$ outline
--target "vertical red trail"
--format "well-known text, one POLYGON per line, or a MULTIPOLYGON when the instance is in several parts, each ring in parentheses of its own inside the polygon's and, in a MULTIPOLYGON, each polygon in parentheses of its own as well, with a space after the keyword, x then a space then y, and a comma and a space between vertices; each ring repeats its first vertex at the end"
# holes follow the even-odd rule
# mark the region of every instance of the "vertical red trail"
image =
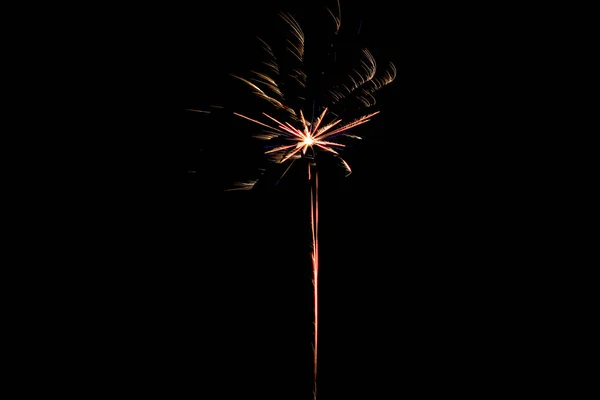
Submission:
POLYGON ((311 199, 311 219, 312 241, 312 258, 313 276, 314 298, 314 344, 313 351, 314 359, 313 382, 313 398, 316 399, 317 364, 318 325, 318 272, 319 268, 318 259, 318 177, 316 169, 314 171, 314 175, 311 171, 315 164, 309 164, 308 176, 309 180, 311 199))

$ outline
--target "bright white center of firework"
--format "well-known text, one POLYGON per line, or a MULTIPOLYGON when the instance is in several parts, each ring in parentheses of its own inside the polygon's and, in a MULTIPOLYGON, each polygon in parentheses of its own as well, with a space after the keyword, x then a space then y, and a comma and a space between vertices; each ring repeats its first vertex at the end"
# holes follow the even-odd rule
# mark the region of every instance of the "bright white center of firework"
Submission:
POLYGON ((309 136, 310 137, 306 137, 303 142, 304 144, 309 146, 313 144, 314 143, 313 138, 309 136))

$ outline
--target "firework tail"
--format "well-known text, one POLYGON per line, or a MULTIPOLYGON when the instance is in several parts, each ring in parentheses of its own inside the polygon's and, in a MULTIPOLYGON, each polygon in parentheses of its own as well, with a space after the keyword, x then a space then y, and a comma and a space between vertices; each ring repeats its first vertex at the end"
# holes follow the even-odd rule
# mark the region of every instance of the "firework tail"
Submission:
POLYGON ((309 161, 308 170, 308 178, 310 189, 310 202, 312 242, 312 252, 311 256, 312 260, 313 285, 314 319, 314 332, 313 355, 313 398, 316 399, 317 387, 317 363, 318 341, 318 282, 319 264, 318 241, 318 175, 315 163, 309 161))

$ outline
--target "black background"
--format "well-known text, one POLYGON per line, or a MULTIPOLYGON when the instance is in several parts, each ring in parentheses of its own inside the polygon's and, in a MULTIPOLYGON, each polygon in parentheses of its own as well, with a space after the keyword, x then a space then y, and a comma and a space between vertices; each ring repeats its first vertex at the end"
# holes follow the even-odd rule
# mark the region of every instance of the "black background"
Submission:
MULTIPOLYGON (((77 286, 78 296, 65 298, 64 319, 77 328, 64 334, 75 354, 67 359, 75 393, 120 393, 168 398, 220 398, 310 399, 312 390, 312 298, 308 190, 305 167, 298 165, 277 184, 261 184, 251 191, 228 192, 223 189, 257 166, 248 137, 255 131, 251 123, 185 111, 223 102, 248 106, 247 89, 229 77, 256 64, 255 37, 276 30, 277 12, 286 10, 297 16, 307 33, 322 29, 308 21, 328 12, 317 2, 291 2, 274 7, 263 2, 224 3, 151 5, 138 9, 117 10, 101 32, 112 32, 110 59, 97 59, 105 72, 100 79, 113 92, 106 104, 120 119, 103 124, 97 140, 116 147, 115 163, 107 156, 107 169, 116 170, 107 183, 111 190, 91 193, 102 201, 96 212, 99 235, 83 258, 86 267, 77 286)), ((540 361, 539 341, 529 328, 539 316, 538 301, 527 297, 538 272, 523 268, 531 259, 535 205, 526 195, 535 183, 535 168, 522 173, 518 131, 501 115, 518 112, 504 94, 492 95, 507 81, 511 64, 494 56, 502 50, 494 35, 479 36, 479 29, 493 19, 494 10, 478 10, 479 23, 466 15, 474 9, 368 1, 342 5, 342 31, 350 37, 361 26, 356 46, 367 46, 379 62, 392 61, 399 71, 395 82, 378 93, 380 114, 360 129, 364 139, 344 154, 354 171, 348 178, 332 164, 320 169, 320 317, 318 394, 320 399, 428 398, 449 395, 478 399, 510 394, 535 374, 528 366, 540 361)))

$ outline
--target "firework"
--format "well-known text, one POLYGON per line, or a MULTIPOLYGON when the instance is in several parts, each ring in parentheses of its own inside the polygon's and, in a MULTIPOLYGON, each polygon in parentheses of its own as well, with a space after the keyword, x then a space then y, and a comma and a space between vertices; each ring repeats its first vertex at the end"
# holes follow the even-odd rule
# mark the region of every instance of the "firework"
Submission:
MULTIPOLYGON (((270 105, 272 112, 263 112, 258 116, 251 116, 235 111, 234 115, 250 122, 261 128, 254 136, 270 143, 263 152, 278 164, 289 164, 280 177, 286 173, 296 160, 307 159, 310 196, 310 219, 312 238, 312 277, 314 292, 314 327, 313 350, 314 361, 313 378, 313 394, 316 399, 318 332, 318 278, 319 274, 318 211, 318 184, 317 155, 322 153, 336 158, 347 173, 352 173, 349 165, 340 155, 346 146, 345 139, 362 139, 350 131, 366 123, 380 112, 370 110, 376 103, 375 92, 392 82, 396 76, 396 67, 390 63, 382 72, 378 69, 375 59, 369 50, 362 48, 357 66, 349 71, 344 81, 332 83, 324 92, 323 99, 311 101, 307 99, 311 82, 305 70, 306 42, 304 33, 299 23, 291 14, 281 12, 280 17, 287 27, 288 35, 285 41, 284 53, 289 61, 283 67, 278 53, 265 40, 258 38, 265 55, 263 63, 266 71, 251 71, 248 76, 230 75, 244 84, 259 98, 270 105), (304 112, 312 104, 310 118, 304 112)), ((339 1, 335 10, 327 9, 333 20, 332 33, 337 36, 341 28, 341 13, 339 1)), ((259 179, 240 183, 228 190, 251 190, 259 179)), ((210 112, 202 110, 191 110, 204 113, 210 112)), ((335 51, 332 56, 335 63, 336 57, 335 51)))

